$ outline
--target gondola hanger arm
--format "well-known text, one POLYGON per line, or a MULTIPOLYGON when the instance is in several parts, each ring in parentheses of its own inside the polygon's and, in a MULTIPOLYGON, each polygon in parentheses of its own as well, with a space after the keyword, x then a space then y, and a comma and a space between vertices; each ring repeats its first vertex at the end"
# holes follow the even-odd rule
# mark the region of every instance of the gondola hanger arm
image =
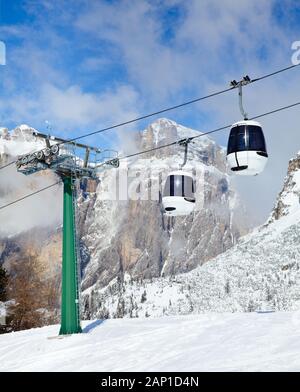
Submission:
POLYGON ((184 138, 186 139, 182 139, 177 142, 178 145, 182 146, 186 146, 194 139, 192 138, 184 138))
POLYGON ((179 146, 184 146, 184 160, 182 164, 181 166, 180 164, 180 169, 181 169, 185 166, 187 161, 188 147, 189 144, 192 140, 192 138, 184 138, 186 139, 182 139, 177 142, 179 146))
POLYGON ((246 74, 238 83, 236 80, 232 80, 230 84, 233 88, 238 88, 239 90, 239 105, 240 111, 242 115, 244 120, 248 120, 248 115, 245 110, 243 104, 243 86, 245 86, 251 83, 251 78, 247 75, 246 74))

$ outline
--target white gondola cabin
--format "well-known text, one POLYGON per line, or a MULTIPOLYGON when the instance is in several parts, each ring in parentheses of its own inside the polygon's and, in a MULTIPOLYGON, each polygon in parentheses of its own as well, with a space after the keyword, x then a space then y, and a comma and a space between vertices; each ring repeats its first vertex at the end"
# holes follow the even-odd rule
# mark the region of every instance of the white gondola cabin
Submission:
POLYGON ((165 183, 163 194, 162 201, 164 212, 167 216, 184 216, 190 214, 194 210, 195 204, 195 191, 194 180, 192 174, 180 170, 169 173, 165 183))
POLYGON ((264 135, 260 123, 248 120, 243 120, 232 125, 230 132, 227 149, 227 161, 231 171, 236 174, 241 175, 257 175, 263 171, 267 163, 268 157, 264 135))

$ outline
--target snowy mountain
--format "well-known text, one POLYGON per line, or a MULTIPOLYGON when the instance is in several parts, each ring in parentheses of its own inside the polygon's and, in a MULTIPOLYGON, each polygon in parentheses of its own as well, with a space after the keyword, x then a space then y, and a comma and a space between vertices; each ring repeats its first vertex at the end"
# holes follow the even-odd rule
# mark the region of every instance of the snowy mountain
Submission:
MULTIPOLYGON (((69 336, 61 339, 56 338, 59 329, 58 325, 3 335, 0 336, 0 372, 9 371, 20 371, 24 372, 39 371, 130 372, 147 372, 220 371, 224 372, 237 371, 275 371, 300 371, 300 343, 299 312, 280 312, 264 314, 208 314, 204 315, 167 317, 156 319, 130 319, 85 321, 83 334, 69 336)), ((100 385, 101 379, 100 374, 97 383, 100 385)), ((204 382, 199 377, 199 385, 204 382)))
POLYGON ((44 143, 41 140, 34 137, 32 133, 37 131, 25 124, 23 124, 15 128, 11 133, 7 128, 0 128, 0 163, 3 164, 11 157, 16 157, 16 156, 29 153, 45 147, 44 143))
MULTIPOLYGON (((238 196, 232 186, 226 168, 224 150, 211 139, 205 136, 195 140, 189 150, 187 163, 184 169, 194 173, 197 180, 197 199, 195 212, 188 217, 166 218, 163 214, 160 204, 163 184, 168 173, 179 168, 183 161, 183 149, 173 146, 143 155, 134 160, 123 162, 119 170, 111 169, 100 174, 100 182, 95 195, 81 204, 79 220, 87 257, 83 277, 83 290, 95 285, 103 287, 116 277, 123 278, 125 272, 129 273, 134 280, 175 274, 189 271, 231 247, 248 228, 244 223, 245 212, 240 204, 238 196), (105 197, 116 181, 118 191, 124 178, 129 180, 125 196, 119 194, 115 201, 105 197), (131 195, 127 199, 127 189, 131 195)), ((137 135, 135 151, 146 150, 190 136, 199 135, 199 132, 181 126, 170 120, 159 119, 137 135)))
POLYGON ((116 280, 112 282, 104 289, 96 285, 85 292, 85 304, 87 317, 116 317, 120 316, 131 317, 141 317, 212 312, 248 312, 262 310, 287 310, 300 309, 300 210, 299 205, 300 183, 300 155, 290 161, 287 175, 273 211, 267 223, 240 239, 233 247, 202 266, 196 268, 188 273, 170 277, 139 281, 134 281, 128 274, 124 281, 116 280))
MULTIPOLYGON (((164 217, 161 207, 161 199, 163 184, 168 173, 179 168, 183 161, 184 153, 183 148, 172 146, 122 162, 119 169, 107 169, 99 173, 100 181, 97 189, 90 189, 92 193, 85 195, 79 193, 78 204, 78 220, 82 260, 82 289, 86 290, 95 286, 101 289, 117 279, 123 282, 125 273, 137 280, 173 275, 191 270, 233 246, 241 235, 247 232, 248 228, 244 223, 245 212, 232 185, 226 169, 224 149, 216 144, 212 139, 204 136, 194 140, 189 149, 187 162, 185 169, 194 174, 196 181, 197 201, 194 213, 187 217, 169 218, 164 217), (124 179, 127 183, 122 187, 124 179)), ((11 265, 23 255, 34 253, 49 279, 55 287, 60 280, 61 251, 60 228, 62 214, 61 207, 62 192, 48 191, 24 202, 16 204, 14 208, 4 210, 0 213, 7 224, 1 227, 0 261, 9 271, 11 265)), ((134 151, 146 150, 187 137, 199 135, 199 132, 182 126, 168 119, 158 119, 145 130, 135 134, 134 151)), ((46 171, 27 177, 16 172, 15 167, 11 166, 1 172, 1 191, 0 195, 2 204, 55 181, 53 173, 46 171)), ((0 134, 0 165, 7 163, 11 157, 44 148, 44 142, 32 135, 35 130, 23 124, 11 132, 2 128, 0 134)), ((54 303, 59 303, 59 290, 57 290, 57 299, 54 303)))

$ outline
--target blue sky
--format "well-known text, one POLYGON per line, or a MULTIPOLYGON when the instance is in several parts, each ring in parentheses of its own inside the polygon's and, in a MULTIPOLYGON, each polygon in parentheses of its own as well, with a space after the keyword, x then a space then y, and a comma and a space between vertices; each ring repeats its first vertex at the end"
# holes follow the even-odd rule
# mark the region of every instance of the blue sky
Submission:
MULTIPOLYGON (((45 120, 51 121, 54 134, 72 136, 91 131, 206 94, 226 87, 233 78, 237 79, 246 74, 255 77, 291 64, 291 43, 300 39, 300 3, 295 0, 276 1, 272 0, 188 0, 77 0, 72 2, 64 0, 1 0, 0 26, 0 39, 5 42, 7 50, 7 65, 1 67, 1 108, 0 115, 1 125, 12 128, 21 123, 26 123, 42 131, 46 128, 45 120)), ((236 121, 240 118, 236 93, 231 93, 164 115, 184 125, 203 131, 236 121)), ((285 131, 288 125, 289 140, 284 143, 270 134, 269 145, 276 157, 268 172, 258 185, 271 184, 273 196, 279 187, 285 172, 287 160, 300 149, 298 125, 299 112, 295 111, 265 121, 267 130, 285 131), (279 180, 273 181, 276 172, 279 180)), ((253 115, 296 101, 299 95, 295 86, 299 85, 299 71, 294 70, 289 73, 247 88, 245 99, 248 112, 253 115)), ((130 126, 112 134, 102 135, 87 141, 98 145, 121 144, 134 129, 143 129, 149 121, 130 126)), ((219 143, 226 144, 227 133, 214 136, 219 143)))

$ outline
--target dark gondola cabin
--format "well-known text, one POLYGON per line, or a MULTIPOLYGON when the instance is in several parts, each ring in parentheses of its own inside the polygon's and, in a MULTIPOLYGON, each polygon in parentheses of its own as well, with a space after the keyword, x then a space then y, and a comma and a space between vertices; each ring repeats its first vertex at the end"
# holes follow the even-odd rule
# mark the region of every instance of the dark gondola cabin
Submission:
POLYGON ((227 149, 227 162, 232 172, 239 175, 257 175, 263 171, 267 162, 268 157, 265 140, 261 125, 257 121, 244 120, 232 125, 230 132, 227 149))
POLYGON ((169 216, 182 216, 190 214, 194 210, 195 202, 195 189, 193 177, 190 173, 179 170, 170 173, 167 178, 165 184, 163 194, 162 202, 165 214, 169 216))

